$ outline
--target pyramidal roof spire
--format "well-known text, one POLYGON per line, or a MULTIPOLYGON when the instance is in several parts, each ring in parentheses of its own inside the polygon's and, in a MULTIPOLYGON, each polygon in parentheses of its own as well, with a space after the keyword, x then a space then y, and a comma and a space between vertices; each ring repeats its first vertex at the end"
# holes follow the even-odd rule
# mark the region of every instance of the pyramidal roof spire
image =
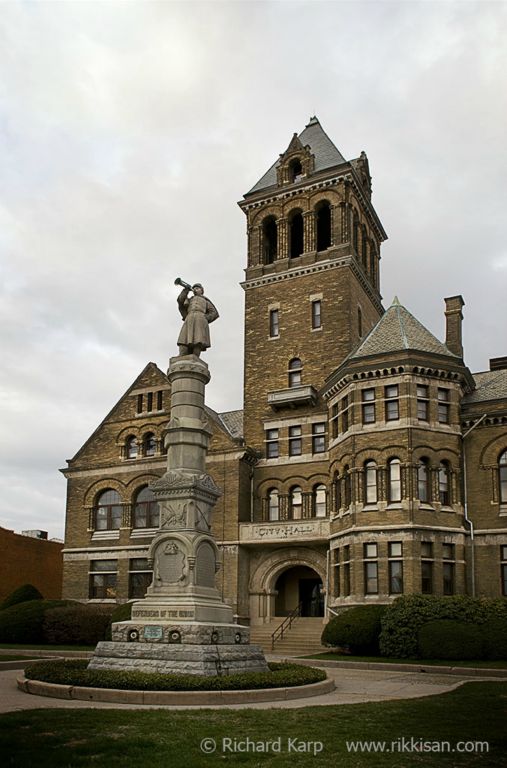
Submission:
MULTIPOLYGON (((308 147, 314 158, 314 166, 312 174, 346 163, 346 160, 324 131, 317 117, 313 116, 300 134, 294 134, 289 145, 290 150, 308 147)), ((277 185, 277 167, 280 162, 280 156, 269 169, 253 187, 246 193, 245 197, 277 185)))

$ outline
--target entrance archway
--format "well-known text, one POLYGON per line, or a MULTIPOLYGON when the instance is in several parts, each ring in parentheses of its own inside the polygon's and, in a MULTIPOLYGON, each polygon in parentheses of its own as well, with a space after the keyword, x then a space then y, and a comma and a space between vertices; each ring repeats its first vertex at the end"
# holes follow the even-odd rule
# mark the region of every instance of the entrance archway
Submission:
POLYGON ((287 616, 300 605, 301 616, 310 617, 324 617, 324 597, 322 580, 316 571, 307 566, 296 566, 283 571, 278 577, 275 584, 275 616, 280 617, 287 616))

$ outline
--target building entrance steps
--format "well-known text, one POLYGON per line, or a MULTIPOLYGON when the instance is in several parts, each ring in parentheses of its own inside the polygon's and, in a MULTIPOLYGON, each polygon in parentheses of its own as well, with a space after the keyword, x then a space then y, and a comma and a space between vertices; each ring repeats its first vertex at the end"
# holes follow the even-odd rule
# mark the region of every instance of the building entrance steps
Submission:
POLYGON ((275 617, 268 623, 260 625, 251 625, 250 630, 251 642, 261 646, 266 653, 273 653, 294 656, 323 652, 329 649, 321 644, 321 636, 325 625, 322 617, 298 617, 292 624, 291 628, 286 630, 282 639, 277 639, 273 651, 271 645, 273 632, 282 624, 284 617, 275 617))

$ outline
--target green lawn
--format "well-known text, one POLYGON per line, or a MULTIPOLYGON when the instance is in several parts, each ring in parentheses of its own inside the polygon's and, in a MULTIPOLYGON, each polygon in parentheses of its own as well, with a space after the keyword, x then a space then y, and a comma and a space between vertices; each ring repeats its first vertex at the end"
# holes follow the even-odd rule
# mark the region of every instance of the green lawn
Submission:
POLYGON ((36 710, 0 715, 0 752, 3 766, 54 768, 73 768, 79 766, 137 766, 154 768, 201 768, 225 765, 253 768, 268 765, 276 768, 318 765, 330 768, 409 768, 421 766, 496 768, 505 764, 505 726, 507 711, 507 682, 480 683, 469 683, 450 693, 428 698, 380 703, 294 709, 166 711, 88 709, 36 710), (449 742, 453 749, 459 741, 489 743, 489 752, 443 753, 413 751, 421 739, 433 745, 437 742, 449 742), (229 738, 244 746, 247 738, 253 743, 280 738, 281 752, 252 752, 223 752, 223 738, 229 738), (348 751, 347 741, 366 741, 385 742, 390 752, 372 754, 348 751), (200 748, 202 739, 216 740, 217 750, 212 754, 204 754, 200 748), (309 752, 288 752, 288 739, 293 739, 293 748, 309 743, 309 752), (402 742, 412 751, 399 752, 402 742))
POLYGON ((375 656, 358 656, 328 652, 301 657, 302 658, 323 660, 382 663, 425 665, 447 666, 458 667, 497 668, 507 668, 507 660, 495 660, 491 661, 483 660, 447 660, 425 659, 416 659, 394 658, 375 656))

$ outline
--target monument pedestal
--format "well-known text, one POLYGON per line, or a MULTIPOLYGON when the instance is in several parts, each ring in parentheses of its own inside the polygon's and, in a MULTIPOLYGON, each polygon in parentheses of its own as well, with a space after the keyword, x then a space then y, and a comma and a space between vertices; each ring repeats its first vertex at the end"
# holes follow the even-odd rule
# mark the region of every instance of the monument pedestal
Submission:
POLYGON ((160 506, 160 526, 150 546, 148 559, 153 568, 153 581, 144 599, 133 604, 131 621, 113 623, 112 642, 100 642, 89 665, 89 669, 113 669, 187 673, 209 675, 238 671, 268 671, 261 648, 249 645, 249 628, 234 624, 232 608, 222 601, 215 585, 215 575, 220 566, 219 552, 211 531, 211 511, 221 493, 204 468, 210 433, 204 407, 204 390, 210 377, 207 365, 201 359, 191 355, 171 358, 168 375, 171 386, 171 414, 166 441, 168 451, 167 472, 150 486, 160 506))

